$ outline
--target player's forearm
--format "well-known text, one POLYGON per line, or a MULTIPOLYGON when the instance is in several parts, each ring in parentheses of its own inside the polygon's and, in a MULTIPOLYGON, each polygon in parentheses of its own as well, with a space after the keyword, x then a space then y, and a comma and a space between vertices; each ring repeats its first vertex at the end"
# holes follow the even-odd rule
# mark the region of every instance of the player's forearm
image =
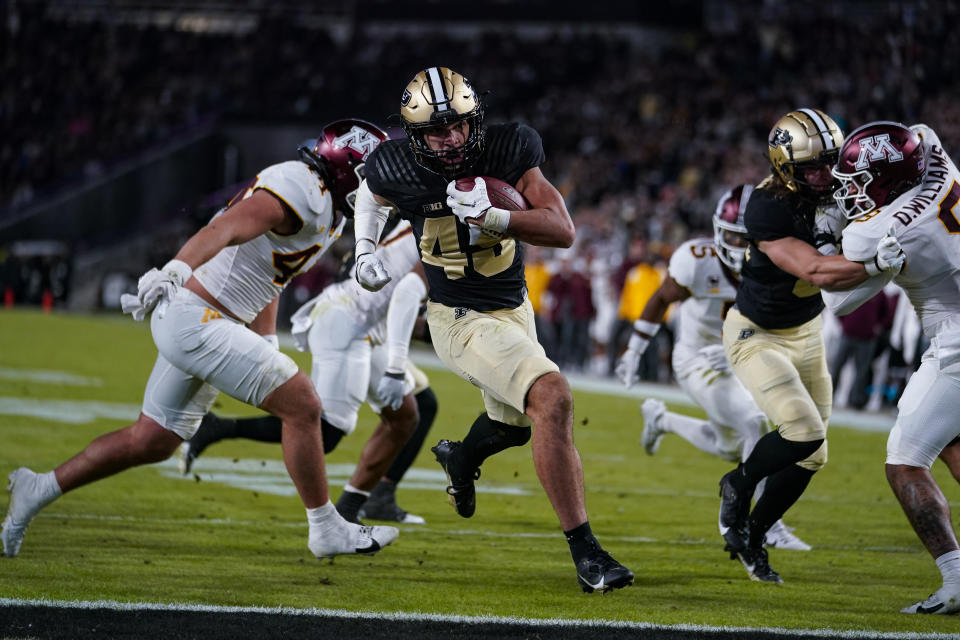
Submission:
POLYGON ((374 251, 391 209, 389 202, 371 192, 367 184, 364 180, 358 188, 355 206, 354 226, 355 240, 355 252, 357 256, 374 251))
POLYGON ((846 290, 856 286, 865 281, 869 277, 863 263, 849 261, 841 255, 836 256, 821 256, 809 265, 807 272, 801 277, 822 289, 829 291, 846 290))
POLYGON ((417 318, 420 305, 427 293, 426 288, 420 276, 414 272, 410 272, 397 284, 390 301, 386 317, 387 372, 399 372, 404 370, 409 350, 409 344, 417 318))
POLYGON ((508 234, 527 243, 539 246, 561 248, 569 248, 575 240, 575 229, 572 221, 565 210, 561 212, 550 208, 541 208, 524 211, 517 211, 511 212, 510 223, 507 229, 508 234))

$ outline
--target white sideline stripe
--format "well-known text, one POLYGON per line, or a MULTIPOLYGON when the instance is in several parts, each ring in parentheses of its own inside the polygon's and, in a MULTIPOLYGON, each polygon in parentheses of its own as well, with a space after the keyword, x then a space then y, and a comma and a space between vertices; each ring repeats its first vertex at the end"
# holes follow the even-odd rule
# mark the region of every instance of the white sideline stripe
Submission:
POLYGON ((688 624, 664 625, 651 623, 597 619, 591 620, 558 618, 540 619, 506 616, 466 616, 411 612, 375 613, 323 608, 298 609, 289 607, 255 607, 204 605, 183 603, 127 603, 109 600, 83 601, 62 601, 39 599, 0 598, 0 606, 34 606, 75 609, 107 609, 117 611, 154 611, 261 614, 413 622, 433 622, 471 624, 496 624, 519 625, 537 628, 550 627, 589 628, 599 626, 618 629, 739 633, 775 633, 820 638, 882 638, 892 640, 919 640, 941 638, 956 638, 955 634, 867 631, 846 631, 827 629, 795 629, 775 627, 737 627, 688 624))
POLYGON ((11 368, 0 366, 0 379, 12 380, 20 382, 31 382, 45 384, 101 387, 103 383, 102 378, 80 376, 69 372, 52 370, 11 368))
POLYGON ((138 404, 91 401, 77 401, 48 398, 8 397, 0 397, 0 415, 11 415, 36 418, 72 424, 90 423, 102 418, 120 420, 136 420, 142 406, 138 404))
MULTIPOLYGON (((235 520, 228 518, 147 518, 131 516, 96 514, 75 514, 42 512, 35 517, 39 519, 64 520, 80 520, 155 525, 185 525, 239 527, 275 527, 301 529, 306 526, 306 522, 261 521, 235 520)), ((394 523, 402 532, 447 535, 523 539, 556 539, 559 535, 554 532, 512 532, 466 529, 447 529, 418 525, 406 525, 394 523)), ((720 539, 688 538, 669 540, 643 536, 618 536, 605 534, 603 539, 622 543, 667 544, 673 546, 717 546, 720 539)), ((817 545, 818 550, 875 552, 886 553, 921 553, 922 548, 887 546, 817 545)))

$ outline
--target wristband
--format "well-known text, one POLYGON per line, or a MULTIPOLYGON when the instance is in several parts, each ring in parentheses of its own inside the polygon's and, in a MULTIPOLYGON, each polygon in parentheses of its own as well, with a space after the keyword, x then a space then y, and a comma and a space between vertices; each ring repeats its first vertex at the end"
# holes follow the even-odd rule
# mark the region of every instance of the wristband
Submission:
POLYGON ((875 255, 872 260, 864 263, 863 264, 868 276, 872 277, 879 274, 883 271, 879 266, 877 259, 877 255, 875 255))
POLYGON ((645 334, 646 336, 653 337, 658 331, 660 327, 660 323, 654 323, 642 319, 638 319, 634 322, 633 327, 634 331, 641 334, 645 334))
POLYGON ((372 240, 365 237, 361 237, 356 240, 355 247, 355 253, 357 258, 363 255, 369 254, 374 252, 376 248, 376 243, 372 240), (369 243, 369 249, 365 250, 361 249, 361 243, 365 243, 369 243))
POLYGON ((481 227, 487 230, 502 233, 508 228, 510 219, 510 211, 494 207, 490 207, 486 211, 481 227))
POLYGON ((189 280, 192 275, 192 268, 181 260, 173 259, 164 265, 161 270, 166 273, 167 273, 174 277, 172 278, 177 286, 182 286, 185 282, 189 280))

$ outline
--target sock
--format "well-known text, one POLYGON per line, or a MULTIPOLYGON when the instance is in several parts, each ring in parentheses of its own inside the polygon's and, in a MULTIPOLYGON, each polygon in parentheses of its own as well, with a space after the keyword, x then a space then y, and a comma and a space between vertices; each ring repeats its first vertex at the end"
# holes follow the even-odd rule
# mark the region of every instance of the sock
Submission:
POLYGON ((953 550, 938 557, 935 561, 942 574, 944 586, 950 585, 956 587, 960 587, 960 550, 953 550))
POLYGON ((336 504, 336 509, 343 518, 350 522, 359 523, 359 518, 358 513, 370 494, 369 492, 360 490, 347 483, 336 504))
POLYGON ((501 451, 514 446, 520 446, 529 441, 533 430, 529 427, 517 427, 493 420, 485 412, 476 419, 462 444, 463 463, 470 469, 479 468, 485 459, 501 451))
POLYGON ((436 396, 432 389, 429 387, 415 396, 417 403, 419 415, 418 425, 405 446, 397 456, 385 474, 385 477, 397 484, 415 460, 432 425, 438 410, 438 404, 436 396))
POLYGON ((573 558, 575 562, 588 553, 597 543, 588 521, 568 531, 564 531, 573 558))
POLYGON ((40 494, 45 505, 62 495, 62 491, 55 477, 55 471, 51 471, 37 475, 37 486, 40 494))
POLYGON ((756 548, 762 545, 766 532, 800 497, 808 485, 815 472, 806 469, 795 464, 791 465, 767 478, 764 492, 757 502, 749 518, 750 546, 756 548))
POLYGON ((806 442, 798 442, 785 439, 775 430, 766 434, 759 439, 747 460, 741 464, 737 472, 731 476, 731 481, 735 488, 741 491, 748 491, 753 489, 760 480, 790 466, 806 458, 818 449, 824 440, 820 439, 806 442))
POLYGON ((315 531, 321 536, 330 531, 337 529, 345 524, 344 519, 340 516, 332 502, 328 500, 325 504, 315 508, 307 508, 306 512, 311 531, 315 531))
POLYGON ((368 501, 369 500, 384 502, 394 502, 395 500, 396 483, 391 481, 388 479, 382 479, 370 494, 368 501))
POLYGON ((280 419, 272 415, 232 420, 220 419, 225 434, 232 431, 232 435, 224 435, 223 437, 245 438, 265 442, 281 442, 282 424, 280 419))

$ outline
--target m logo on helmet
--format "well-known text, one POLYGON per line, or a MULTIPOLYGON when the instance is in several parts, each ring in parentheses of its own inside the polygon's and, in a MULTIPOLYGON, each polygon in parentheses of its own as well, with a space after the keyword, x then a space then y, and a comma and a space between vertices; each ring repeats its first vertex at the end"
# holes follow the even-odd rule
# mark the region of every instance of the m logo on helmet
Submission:
POLYGON ((379 143, 380 139, 365 129, 354 124, 348 132, 335 138, 332 143, 335 148, 349 148, 359 154, 365 159, 376 147, 379 143))
POLYGON ((903 154, 894 147, 890 141, 889 134, 886 133, 864 138, 859 141, 860 149, 858 159, 854 166, 857 170, 861 170, 869 168, 870 164, 877 161, 881 161, 885 159, 891 163, 903 160, 903 154))

